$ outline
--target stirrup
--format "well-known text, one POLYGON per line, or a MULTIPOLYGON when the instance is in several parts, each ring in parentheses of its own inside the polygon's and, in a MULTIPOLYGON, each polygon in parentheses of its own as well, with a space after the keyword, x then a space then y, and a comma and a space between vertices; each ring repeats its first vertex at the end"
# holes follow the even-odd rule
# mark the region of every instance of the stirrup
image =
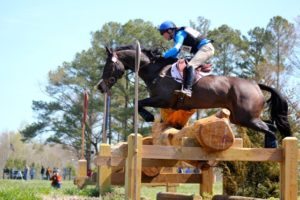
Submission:
POLYGON ((190 98, 191 98, 192 94, 192 91, 188 89, 182 89, 180 90, 175 90, 175 93, 179 94, 177 93, 179 93, 190 98))

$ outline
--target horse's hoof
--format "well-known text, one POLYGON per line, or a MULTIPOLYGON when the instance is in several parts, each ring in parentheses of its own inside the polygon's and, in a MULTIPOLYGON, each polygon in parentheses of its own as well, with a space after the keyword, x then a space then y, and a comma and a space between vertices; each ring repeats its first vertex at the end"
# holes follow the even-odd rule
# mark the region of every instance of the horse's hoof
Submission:
POLYGON ((154 116, 152 115, 149 115, 145 116, 144 120, 147 122, 153 122, 154 120, 154 116))
POLYGON ((154 116, 153 115, 146 112, 139 112, 140 116, 147 122, 153 122, 154 120, 154 116))

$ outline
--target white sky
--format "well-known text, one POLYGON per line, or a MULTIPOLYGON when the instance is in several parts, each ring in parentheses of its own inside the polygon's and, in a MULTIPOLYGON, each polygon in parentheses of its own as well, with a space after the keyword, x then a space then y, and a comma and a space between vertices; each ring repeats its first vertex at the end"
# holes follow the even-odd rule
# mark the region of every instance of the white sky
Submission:
POLYGON ((33 100, 43 100, 47 98, 42 92, 47 83, 47 74, 50 70, 54 70, 65 61, 72 61, 76 53, 89 48, 91 37, 90 33, 100 29, 104 23, 112 21, 124 23, 131 19, 141 18, 146 21, 151 21, 155 26, 166 20, 173 20, 177 26, 189 25, 189 20, 195 21, 198 16, 203 16, 211 21, 211 29, 226 24, 235 29, 241 30, 243 34, 256 26, 265 27, 272 17, 279 15, 294 23, 294 19, 300 14, 300 0, 211 0, 207 1, 193 0, 183 2, 154 0, 150 1, 136 0, 112 0, 108 1, 94 0, 13 0, 9 1, 0 0, 0 90, 1 94, 0 103, 0 132, 17 130, 25 124, 35 121, 31 106, 33 100))

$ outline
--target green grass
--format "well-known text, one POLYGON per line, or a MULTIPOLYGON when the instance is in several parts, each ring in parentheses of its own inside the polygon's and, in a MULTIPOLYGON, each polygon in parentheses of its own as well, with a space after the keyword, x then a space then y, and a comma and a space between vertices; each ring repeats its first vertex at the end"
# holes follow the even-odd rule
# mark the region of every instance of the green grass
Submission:
MULTIPOLYGON (((50 181, 36 180, 31 181, 13 180, 0 180, 0 200, 33 200, 52 199, 59 199, 59 197, 65 197, 76 196, 76 199, 79 199, 79 195, 83 197, 82 199, 90 199, 88 197, 93 197, 98 196, 98 192, 95 186, 89 186, 80 191, 73 183, 73 181, 63 181, 62 189, 53 189, 50 184, 50 181)), ((147 200, 155 200, 157 192, 162 192, 166 191, 166 186, 155 187, 147 186, 143 185, 141 191, 141 195, 142 199, 147 200)), ((124 187, 112 187, 110 193, 108 193, 101 198, 104 200, 125 200, 125 192, 124 187)), ((177 188, 177 193, 194 194, 199 194, 199 184, 180 184, 177 188)), ((222 187, 221 183, 215 183, 214 186, 214 194, 222 194, 222 187)), ((204 198, 204 200, 212 198, 210 197, 204 198)), ((275 197, 270 199, 275 200, 275 197)), ((300 200, 299 196, 297 200, 300 200)))
MULTIPOLYGON (((98 196, 98 192, 95 188, 95 186, 89 186, 82 190, 80 190, 74 185, 72 181, 63 181, 62 189, 53 189, 50 184, 50 181, 36 180, 29 181, 15 180, 0 180, 0 199, 11 200, 40 200, 44 198, 54 198, 66 196, 86 196, 84 197, 98 196)), ((159 187, 143 186, 141 192, 141 196, 148 200, 156 199, 156 195, 158 192, 162 192, 166 191, 166 187, 162 186, 159 187)), ((117 199, 123 200, 125 191, 123 187, 113 187, 111 192, 103 196, 103 200, 112 200, 110 199, 119 200, 117 199)), ((192 194, 199 194, 199 184, 181 184, 177 188, 177 192, 181 193, 192 194)), ((217 187, 220 188, 220 184, 216 184, 216 189, 220 191, 217 187)))
POLYGON ((0 180, 0 199, 11 200, 40 200, 44 197, 51 199, 51 197, 70 196, 74 195, 79 196, 94 196, 98 195, 98 193, 94 186, 90 186, 82 190, 78 190, 76 186, 73 183, 73 181, 63 181, 62 188, 60 189, 55 189, 50 186, 50 181, 38 180, 31 180, 27 181, 21 180, 0 180))

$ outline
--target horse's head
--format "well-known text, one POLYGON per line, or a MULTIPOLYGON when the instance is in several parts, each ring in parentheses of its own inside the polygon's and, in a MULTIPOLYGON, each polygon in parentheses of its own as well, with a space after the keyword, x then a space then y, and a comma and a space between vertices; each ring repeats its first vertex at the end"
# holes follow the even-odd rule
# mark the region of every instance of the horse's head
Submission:
POLYGON ((118 58, 117 54, 106 47, 107 56, 106 63, 104 67, 102 77, 98 84, 97 85, 97 90, 98 88, 101 92, 102 93, 108 92, 111 87, 117 82, 117 80, 121 78, 124 73, 125 69, 123 64, 118 58))

